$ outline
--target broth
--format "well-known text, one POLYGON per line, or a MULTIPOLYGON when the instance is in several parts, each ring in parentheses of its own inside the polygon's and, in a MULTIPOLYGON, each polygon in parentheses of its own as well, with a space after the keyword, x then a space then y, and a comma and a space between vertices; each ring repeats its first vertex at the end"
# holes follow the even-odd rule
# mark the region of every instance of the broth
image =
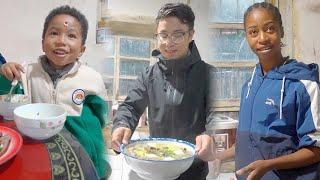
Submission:
POLYGON ((142 143, 140 142, 127 147, 125 152, 132 156, 136 157, 140 159, 149 160, 161 160, 165 161, 176 160, 187 158, 192 156, 193 152, 189 149, 183 146, 179 145, 179 143, 171 142, 161 142, 163 141, 149 142, 148 141, 142 143))

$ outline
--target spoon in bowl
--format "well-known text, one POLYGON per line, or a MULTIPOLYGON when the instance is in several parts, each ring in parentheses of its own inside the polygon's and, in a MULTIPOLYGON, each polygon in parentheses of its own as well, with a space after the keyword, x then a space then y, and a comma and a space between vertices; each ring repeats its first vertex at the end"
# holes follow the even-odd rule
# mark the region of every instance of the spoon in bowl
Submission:
POLYGON ((8 95, 6 96, 5 101, 7 102, 11 102, 12 94, 14 88, 18 83, 18 79, 17 81, 16 79, 12 81, 10 90, 8 95))

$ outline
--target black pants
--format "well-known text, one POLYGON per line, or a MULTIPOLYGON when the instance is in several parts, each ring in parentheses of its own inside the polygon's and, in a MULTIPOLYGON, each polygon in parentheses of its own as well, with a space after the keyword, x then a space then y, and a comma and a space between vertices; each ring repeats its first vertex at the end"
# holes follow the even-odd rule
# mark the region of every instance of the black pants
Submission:
POLYGON ((195 159, 193 163, 189 169, 185 172, 180 175, 176 180, 206 180, 206 176, 207 176, 209 171, 208 167, 208 163, 203 161, 199 159, 195 159))

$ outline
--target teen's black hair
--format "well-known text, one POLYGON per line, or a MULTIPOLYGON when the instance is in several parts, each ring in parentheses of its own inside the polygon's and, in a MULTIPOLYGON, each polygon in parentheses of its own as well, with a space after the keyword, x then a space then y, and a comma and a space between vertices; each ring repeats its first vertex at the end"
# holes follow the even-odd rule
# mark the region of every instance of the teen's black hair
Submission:
POLYGON ((177 17, 183 24, 187 24, 189 28, 189 30, 193 30, 194 26, 194 22, 195 18, 194 14, 191 8, 187 4, 179 3, 168 3, 163 6, 160 9, 156 18, 156 23, 158 26, 159 21, 164 18, 169 17, 177 17))

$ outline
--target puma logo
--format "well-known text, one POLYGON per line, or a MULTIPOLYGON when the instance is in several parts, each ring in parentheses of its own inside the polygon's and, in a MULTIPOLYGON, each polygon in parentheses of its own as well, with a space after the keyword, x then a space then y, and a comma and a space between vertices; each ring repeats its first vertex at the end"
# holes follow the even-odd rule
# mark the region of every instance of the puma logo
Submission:
POLYGON ((265 104, 273 106, 275 105, 275 103, 273 99, 267 98, 265 102, 265 104))

